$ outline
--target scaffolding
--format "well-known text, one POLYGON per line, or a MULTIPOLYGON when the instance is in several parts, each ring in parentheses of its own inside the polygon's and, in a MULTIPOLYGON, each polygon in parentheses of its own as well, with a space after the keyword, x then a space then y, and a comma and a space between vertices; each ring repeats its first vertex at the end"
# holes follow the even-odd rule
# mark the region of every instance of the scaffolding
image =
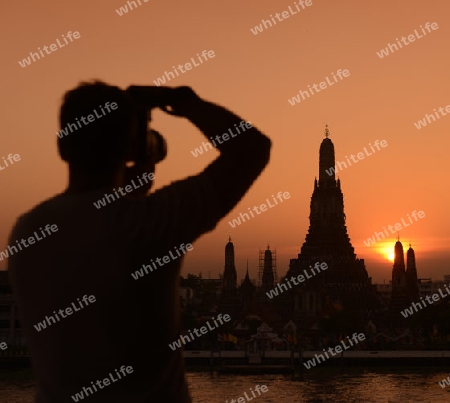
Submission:
POLYGON ((264 270, 264 265, 265 253, 267 249, 271 252, 272 258, 270 264, 273 275, 274 280, 274 284, 278 283, 278 277, 276 269, 276 249, 272 250, 270 250, 270 246, 268 245, 266 250, 259 250, 259 258, 258 279, 258 287, 262 286, 262 282, 264 270))

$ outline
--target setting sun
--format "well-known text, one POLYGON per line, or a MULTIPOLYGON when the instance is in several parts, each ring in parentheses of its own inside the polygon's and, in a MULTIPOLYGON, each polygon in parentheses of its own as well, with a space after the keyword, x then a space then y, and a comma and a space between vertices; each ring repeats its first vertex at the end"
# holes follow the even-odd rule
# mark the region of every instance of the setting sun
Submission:
POLYGON ((395 255, 394 251, 394 247, 392 243, 388 243, 390 244, 380 245, 380 246, 377 250, 378 253, 386 259, 390 261, 390 262, 394 262, 395 255))

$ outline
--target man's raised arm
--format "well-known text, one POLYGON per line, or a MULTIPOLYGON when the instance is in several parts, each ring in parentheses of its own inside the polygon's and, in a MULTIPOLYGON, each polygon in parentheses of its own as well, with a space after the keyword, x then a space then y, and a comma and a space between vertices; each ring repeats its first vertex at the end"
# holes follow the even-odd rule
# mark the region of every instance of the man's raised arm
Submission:
POLYGON ((182 87, 173 90, 182 90, 192 94, 180 98, 181 100, 170 106, 174 109, 168 113, 180 116, 184 116, 199 128, 208 141, 213 142, 221 155, 207 167, 202 174, 207 175, 210 179, 215 189, 220 207, 221 217, 225 216, 240 200, 263 170, 269 161, 271 143, 270 139, 239 117, 223 107, 201 99, 191 90, 186 87, 182 87))

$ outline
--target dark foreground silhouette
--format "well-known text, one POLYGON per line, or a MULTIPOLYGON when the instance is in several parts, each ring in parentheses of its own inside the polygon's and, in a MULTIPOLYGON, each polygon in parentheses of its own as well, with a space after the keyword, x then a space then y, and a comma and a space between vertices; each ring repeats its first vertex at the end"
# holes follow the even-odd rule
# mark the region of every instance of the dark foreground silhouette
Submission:
POLYGON ((57 136, 59 155, 69 166, 69 182, 66 191, 41 203, 18 219, 10 236, 9 245, 14 252, 9 259, 8 266, 38 384, 36 403, 55 403, 79 401, 100 402, 191 402, 185 380, 181 348, 173 350, 168 345, 180 337, 179 270, 184 256, 201 235, 214 229, 219 221, 237 204, 268 163, 271 141, 253 127, 223 142, 223 133, 240 126, 243 120, 224 108, 201 99, 188 87, 130 87, 127 91, 99 82, 83 84, 65 94, 60 113, 60 131, 57 136), (202 173, 175 182, 147 196, 155 166, 165 155, 163 138, 147 130, 147 112, 157 106, 172 115, 186 118, 200 129, 207 140, 213 139, 220 154, 202 173), (101 205, 97 202, 107 195, 117 195, 101 205), (143 268, 147 274, 138 277, 135 273, 143 268), (53 228, 49 235, 45 228, 53 228))

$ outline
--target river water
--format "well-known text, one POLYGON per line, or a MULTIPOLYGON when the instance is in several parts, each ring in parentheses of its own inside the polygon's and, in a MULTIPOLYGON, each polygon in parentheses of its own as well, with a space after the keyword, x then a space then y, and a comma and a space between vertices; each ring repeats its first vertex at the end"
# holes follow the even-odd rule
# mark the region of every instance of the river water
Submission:
MULTIPOLYGON (((246 375, 211 375, 201 372, 190 372, 187 376, 194 403, 224 403, 243 396, 246 403, 244 392, 250 399, 252 396, 250 388, 254 390, 256 385, 267 385, 268 391, 253 399, 252 403, 389 403, 450 403, 450 387, 444 389, 439 386, 437 382, 448 376, 442 369, 431 370, 422 368, 416 371, 412 370, 394 371, 385 369, 378 371, 369 371, 363 370, 351 373, 340 373, 338 369, 327 370, 319 373, 306 374, 303 380, 292 380, 289 376, 275 375, 250 376, 246 375)), ((0 381, 0 403, 33 403, 34 383, 29 381, 14 382, 10 381, 0 381)))

